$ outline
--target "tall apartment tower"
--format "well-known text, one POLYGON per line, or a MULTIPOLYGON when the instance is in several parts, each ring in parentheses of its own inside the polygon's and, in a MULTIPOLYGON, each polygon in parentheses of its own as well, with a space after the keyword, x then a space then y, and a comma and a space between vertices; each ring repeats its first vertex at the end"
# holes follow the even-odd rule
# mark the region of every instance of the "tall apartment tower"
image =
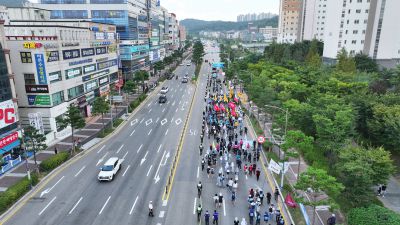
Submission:
POLYGON ((398 17, 398 9, 400 9, 400 0, 327 0, 327 18, 325 26, 324 43, 324 52, 323 56, 325 61, 330 62, 335 62, 338 51, 344 48, 351 54, 364 53, 374 59, 383 66, 388 67, 394 67, 400 63, 400 23, 397 21, 398 17))
POLYGON ((301 32, 301 40, 309 40, 316 39, 320 41, 324 40, 325 25, 326 21, 327 7, 327 2, 331 0, 303 0, 302 24, 301 32))
POLYGON ((280 0, 279 24, 278 27, 278 43, 292 43, 296 42, 301 41, 302 37, 302 29, 303 7, 303 0, 280 0))

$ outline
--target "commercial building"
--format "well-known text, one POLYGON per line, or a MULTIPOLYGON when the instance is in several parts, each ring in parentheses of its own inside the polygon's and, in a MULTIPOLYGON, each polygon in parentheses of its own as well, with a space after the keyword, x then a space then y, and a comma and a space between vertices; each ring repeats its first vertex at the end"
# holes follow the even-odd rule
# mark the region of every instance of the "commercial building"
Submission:
POLYGON ((267 26, 263 28, 259 28, 259 33, 261 33, 264 37, 266 42, 271 42, 277 39, 278 29, 270 26, 267 26))
POLYGON ((184 47, 184 44, 186 40, 186 30, 185 26, 181 25, 179 25, 179 34, 180 46, 183 47, 184 47))
POLYGON ((301 41, 302 36, 303 10, 303 0, 280 0, 280 8, 278 30, 278 42, 283 43, 292 43, 296 42, 301 41))
POLYGON ((385 67, 394 67, 400 63, 400 23, 398 23, 398 9, 400 9, 400 1, 396 0, 333 0, 327 2, 327 15, 325 27, 324 42, 324 50, 323 57, 326 62, 335 62, 338 51, 344 48, 351 54, 364 53, 374 59, 380 64, 385 67))
POLYGON ((179 47, 179 26, 178 21, 175 14, 174 13, 170 13, 168 17, 168 26, 169 42, 167 46, 169 51, 173 51, 178 49, 179 47))
POLYGON ((21 153, 20 150, 20 142, 19 138, 20 134, 18 130, 18 122, 19 120, 17 99, 14 80, 15 76, 11 67, 10 60, 10 49, 8 48, 4 31, 4 20, 0 20, 0 25, 0 176, 6 165, 10 165, 9 161, 18 158, 21 153))
POLYGON ((151 0, 67 0, 41 0, 37 7, 51 10, 51 19, 54 20, 90 20, 94 22, 108 23, 116 25, 116 30, 119 36, 121 47, 121 67, 124 77, 128 77, 138 70, 149 70, 150 66, 149 55, 150 46, 149 45, 149 14, 148 9, 153 4, 151 0))
POLYGON ((67 110, 68 106, 72 104, 77 105, 84 116, 91 116, 91 105, 96 96, 107 96, 111 88, 119 85, 118 66, 119 62, 117 53, 118 49, 116 29, 115 25, 105 24, 86 21, 10 21, 10 25, 5 25, 5 37, 9 47, 13 70, 15 74, 15 85, 20 88, 16 89, 18 99, 20 122, 22 126, 33 125, 41 132, 45 134, 48 142, 57 139, 62 139, 70 134, 70 129, 61 129, 57 122, 67 110))

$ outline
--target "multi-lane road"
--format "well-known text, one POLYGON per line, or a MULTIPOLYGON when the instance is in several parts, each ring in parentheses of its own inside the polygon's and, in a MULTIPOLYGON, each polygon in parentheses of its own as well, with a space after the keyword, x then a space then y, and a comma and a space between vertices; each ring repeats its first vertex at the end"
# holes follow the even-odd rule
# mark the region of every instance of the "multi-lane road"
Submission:
MULTIPOLYGON (((22 201, 15 206, 0 222, 12 225, 51 225, 72 224, 81 225, 98 224, 117 225, 132 224, 139 225, 152 224, 156 225, 171 224, 177 225, 198 224, 195 213, 195 206, 201 202, 204 210, 214 211, 212 196, 217 193, 223 193, 225 199, 222 207, 217 209, 220 216, 220 224, 232 224, 235 217, 248 219, 247 202, 248 188, 261 188, 266 192, 273 188, 265 181, 265 174, 258 183, 254 177, 240 176, 236 205, 230 203, 230 195, 226 188, 216 187, 216 178, 209 178, 201 171, 199 151, 202 113, 205 105, 204 97, 208 75, 212 69, 206 63, 202 66, 197 86, 191 83, 182 84, 180 80, 168 80, 162 85, 169 87, 167 104, 158 104, 158 92, 154 91, 116 134, 102 141, 84 154, 73 159, 50 176, 22 201), (112 182, 98 182, 97 177, 100 168, 107 159, 114 156, 124 159, 121 170, 112 182), (152 201, 155 208, 155 217, 148 217, 148 201, 152 201), (201 180, 204 185, 202 197, 198 200, 196 185, 201 180), (176 170, 171 170, 175 156, 178 160, 176 170), (171 183, 165 191, 170 176, 171 183)), ((194 66, 190 66, 183 65, 174 72, 181 77, 187 73, 191 76, 194 72, 194 66)), ((209 46, 205 58, 211 61, 219 61, 218 50, 209 46)), ((249 135, 241 138, 253 139, 255 135, 249 135)), ((206 140, 205 148, 211 143, 206 140)))

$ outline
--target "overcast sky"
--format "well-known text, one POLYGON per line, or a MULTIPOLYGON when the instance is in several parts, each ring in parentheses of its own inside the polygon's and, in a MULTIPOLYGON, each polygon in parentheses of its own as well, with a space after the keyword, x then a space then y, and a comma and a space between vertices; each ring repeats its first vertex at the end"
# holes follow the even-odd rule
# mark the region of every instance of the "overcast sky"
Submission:
POLYGON ((279 8, 279 0, 161 0, 161 6, 165 7, 168 11, 176 14, 178 20, 190 18, 206 20, 213 20, 236 21, 237 15, 242 14, 253 13, 270 12, 278 14, 279 8))

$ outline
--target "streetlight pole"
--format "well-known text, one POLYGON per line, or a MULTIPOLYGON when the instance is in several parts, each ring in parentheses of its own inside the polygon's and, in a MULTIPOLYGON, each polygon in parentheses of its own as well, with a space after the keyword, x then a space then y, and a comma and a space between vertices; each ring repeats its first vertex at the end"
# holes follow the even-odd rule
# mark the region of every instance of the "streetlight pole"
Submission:
POLYGON ((22 133, 21 144, 21 148, 23 149, 25 157, 25 166, 29 182, 30 186, 30 189, 32 189, 32 183, 30 171, 28 164, 28 158, 26 149, 25 138, 24 132, 21 129, 22 133))
MULTIPOLYGON (((286 138, 287 131, 288 119, 288 109, 286 109, 286 110, 276 106, 268 105, 264 105, 267 107, 278 109, 284 112, 285 112, 285 125, 284 138, 286 138)), ((286 157, 284 153, 283 157, 283 161, 281 175, 281 185, 280 183, 281 188, 283 188, 284 178, 285 162, 286 161, 285 158, 286 157)), ((280 152, 280 148, 279 146, 279 150, 280 152)), ((271 134, 272 136, 272 133, 271 134)))

